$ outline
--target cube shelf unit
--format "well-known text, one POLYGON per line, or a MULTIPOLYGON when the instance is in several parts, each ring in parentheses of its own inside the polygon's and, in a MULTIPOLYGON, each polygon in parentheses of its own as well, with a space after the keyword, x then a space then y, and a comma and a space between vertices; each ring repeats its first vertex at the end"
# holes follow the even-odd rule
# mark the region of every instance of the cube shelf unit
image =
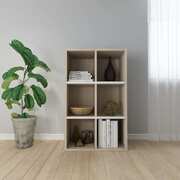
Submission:
POLYGON ((67 69, 66 74, 66 98, 67 102, 65 118, 65 150, 128 150, 128 132, 127 128, 128 124, 127 103, 127 49, 68 49, 66 52, 66 65, 67 69), (98 119, 105 119, 118 120, 118 148, 110 148, 102 149, 98 147, 98 119), (86 145, 82 147, 75 147, 71 141, 72 137, 73 127, 78 126, 79 130, 92 130, 94 133, 94 143, 86 145), (70 71, 86 71, 90 72, 93 76, 93 82, 68 82, 68 75, 70 71), (104 103, 109 100, 114 101, 121 105, 121 114, 117 116, 103 116, 103 111, 104 103), (90 115, 84 116, 76 116, 70 113, 69 108, 72 106, 80 106, 85 105, 94 106, 93 111, 90 115), (104 81, 104 73, 108 63, 108 57, 111 57, 113 66, 116 73, 116 77, 115 81, 104 81))

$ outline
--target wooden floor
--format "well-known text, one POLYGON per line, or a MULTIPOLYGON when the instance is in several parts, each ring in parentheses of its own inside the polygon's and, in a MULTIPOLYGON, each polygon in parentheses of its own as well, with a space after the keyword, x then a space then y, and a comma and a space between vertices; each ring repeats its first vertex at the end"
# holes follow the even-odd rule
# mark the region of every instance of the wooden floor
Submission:
POLYGON ((94 152, 90 151, 82 152, 64 152, 63 142, 57 141, 41 141, 35 142, 35 145, 31 148, 24 150, 17 150, 14 145, 14 141, 0 141, 0 180, 19 180, 23 179, 28 180, 156 180, 180 180, 180 142, 161 142, 135 141, 129 142, 129 152, 107 151, 98 151, 94 152))

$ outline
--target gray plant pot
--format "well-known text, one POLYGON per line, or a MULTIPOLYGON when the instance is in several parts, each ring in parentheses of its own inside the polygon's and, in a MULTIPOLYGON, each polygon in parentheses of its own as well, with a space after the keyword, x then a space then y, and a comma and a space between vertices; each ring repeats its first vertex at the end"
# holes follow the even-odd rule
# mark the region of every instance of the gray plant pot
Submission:
POLYGON ((33 145, 34 134, 37 118, 36 116, 33 116, 29 118, 12 118, 13 126, 15 134, 16 147, 20 149, 22 149, 30 147, 33 145))

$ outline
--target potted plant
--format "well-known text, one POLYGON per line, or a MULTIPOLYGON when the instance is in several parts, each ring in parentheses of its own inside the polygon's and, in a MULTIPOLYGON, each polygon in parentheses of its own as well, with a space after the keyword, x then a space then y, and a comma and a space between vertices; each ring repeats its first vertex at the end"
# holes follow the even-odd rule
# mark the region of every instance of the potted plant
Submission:
POLYGON ((40 107, 46 103, 46 96, 43 90, 39 85, 39 84, 44 88, 46 88, 48 84, 47 80, 40 74, 34 73, 33 70, 38 67, 43 69, 46 71, 50 71, 49 67, 43 62, 39 60, 39 58, 35 55, 33 53, 30 49, 24 46, 23 43, 17 40, 12 40, 10 45, 15 51, 19 53, 24 61, 25 66, 18 66, 10 68, 9 70, 2 75, 3 80, 2 87, 3 91, 2 98, 9 109, 11 109, 15 106, 19 106, 19 113, 11 113, 16 143, 17 148, 25 148, 33 146, 33 139, 34 133, 37 117, 28 112, 32 111, 36 104, 40 107), (36 81, 32 81, 33 78, 36 81), (32 83, 35 82, 36 84, 32 83))

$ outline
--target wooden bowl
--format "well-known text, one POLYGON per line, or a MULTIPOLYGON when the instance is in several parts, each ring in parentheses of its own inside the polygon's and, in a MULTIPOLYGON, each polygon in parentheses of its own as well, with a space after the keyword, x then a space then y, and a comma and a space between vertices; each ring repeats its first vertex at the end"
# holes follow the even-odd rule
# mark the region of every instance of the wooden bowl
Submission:
POLYGON ((93 108, 92 106, 81 106, 77 107, 70 107, 70 110, 73 115, 88 115, 92 112, 93 108))

